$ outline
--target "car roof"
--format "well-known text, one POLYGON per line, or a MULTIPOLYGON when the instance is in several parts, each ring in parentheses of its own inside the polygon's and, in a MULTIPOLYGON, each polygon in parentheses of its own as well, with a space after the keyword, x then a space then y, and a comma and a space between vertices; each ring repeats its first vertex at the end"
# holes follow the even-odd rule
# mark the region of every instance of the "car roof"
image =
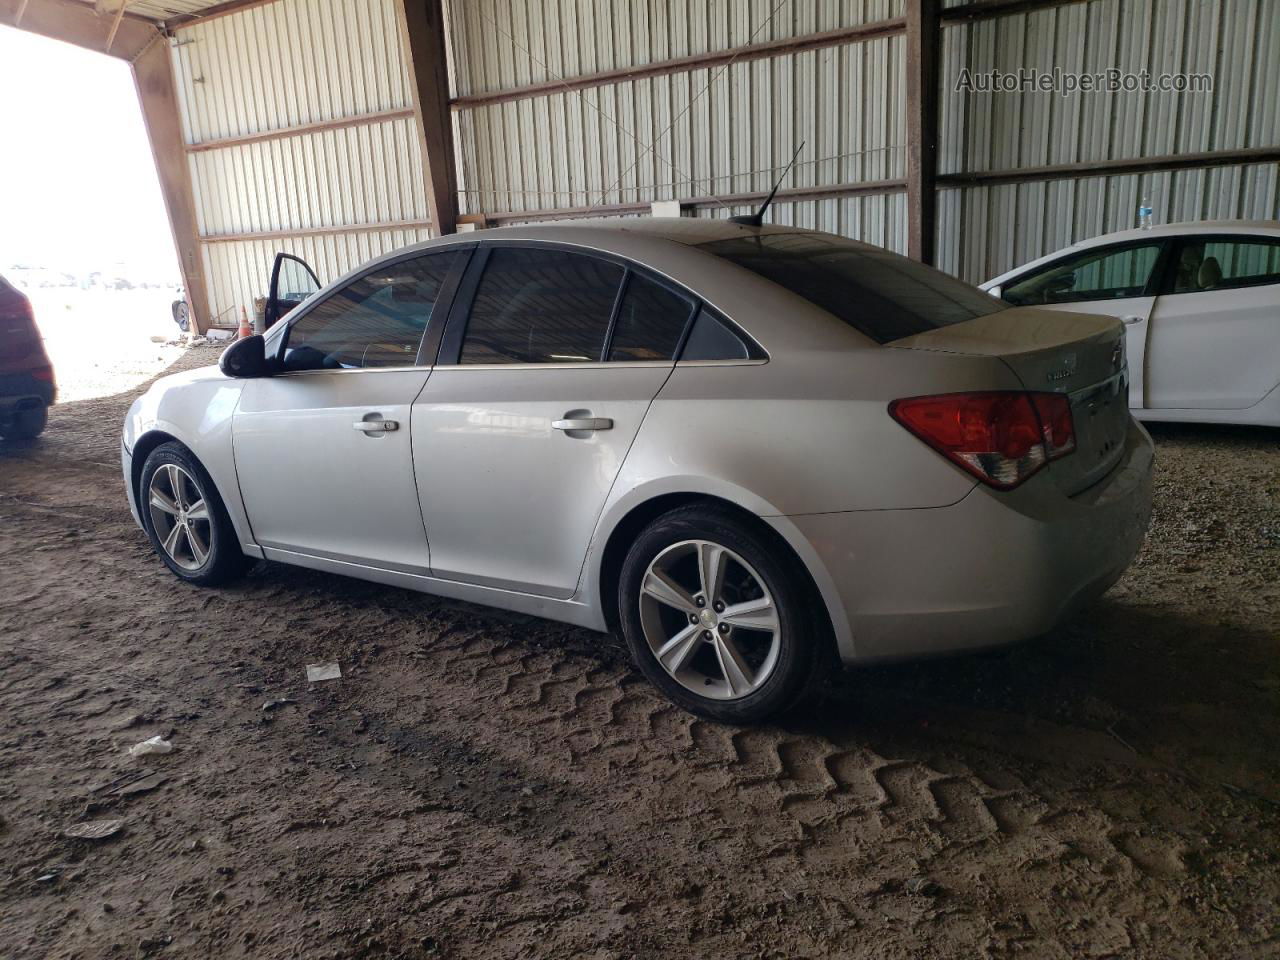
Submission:
POLYGON ((791 291, 707 251, 696 248, 703 244, 735 238, 785 234, 821 234, 817 231, 778 225, 754 227, 722 219, 629 217, 555 221, 451 234, 399 248, 369 261, 325 285, 315 296, 323 297, 380 265, 415 255, 478 242, 512 242, 518 244, 548 244, 613 255, 640 265, 647 271, 695 293, 704 302, 736 322, 751 317, 747 332, 763 343, 806 343, 806 329, 811 340, 829 350, 853 338, 860 340, 848 325, 832 322, 830 314, 791 291))
POLYGON ((1211 221, 1187 221, 1156 225, 1149 228, 1132 228, 1106 234, 1080 241, 1065 249, 1083 249, 1089 247, 1151 236, 1163 236, 1232 233, 1249 233, 1280 234, 1280 220, 1215 220, 1211 221))
POLYGON ((1228 234, 1255 235, 1280 238, 1280 220, 1240 220, 1187 221, 1156 225, 1149 228, 1132 228, 1085 239, 1014 267, 984 282, 980 286, 985 289, 1019 275, 1027 270, 1053 261, 1066 254, 1112 244, 1145 239, 1184 236, 1228 234))
POLYGON ((527 225, 491 228, 461 235, 481 239, 500 239, 524 234, 528 231, 554 231, 559 235, 576 234, 585 240, 620 234, 629 234, 693 245, 738 237, 785 233, 815 232, 801 228, 777 225, 751 226, 735 223, 727 219, 680 217, 642 217, 609 218, 603 217, 535 222, 527 225))

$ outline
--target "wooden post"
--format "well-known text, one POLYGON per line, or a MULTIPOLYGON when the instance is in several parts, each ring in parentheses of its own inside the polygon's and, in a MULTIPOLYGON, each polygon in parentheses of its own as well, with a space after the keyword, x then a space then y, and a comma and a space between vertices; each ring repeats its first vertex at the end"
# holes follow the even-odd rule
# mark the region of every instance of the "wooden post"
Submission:
POLYGON ((401 0, 400 7, 403 48, 409 68, 423 164, 428 211, 433 231, 437 236, 457 231, 457 182, 446 57, 446 34, 442 0, 401 0))
POLYGON ((907 149, 906 166, 908 217, 908 255, 927 264, 935 263, 937 197, 936 188, 939 115, 939 52, 941 27, 938 0, 905 0, 906 36, 907 149))
POLYGON ((158 33, 153 41, 132 61, 133 75, 184 282, 195 333, 205 333, 213 321, 203 268, 190 171, 180 119, 168 41, 158 33))

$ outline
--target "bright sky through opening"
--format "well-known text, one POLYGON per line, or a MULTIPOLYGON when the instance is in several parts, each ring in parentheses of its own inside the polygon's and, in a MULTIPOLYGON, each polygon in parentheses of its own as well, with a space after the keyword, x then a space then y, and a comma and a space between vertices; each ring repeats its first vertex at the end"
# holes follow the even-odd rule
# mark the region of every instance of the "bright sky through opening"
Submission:
POLYGON ((170 231, 129 66, 124 61, 7 27, 0 27, 0 273, 18 264, 83 275, 96 271, 137 281, 180 283, 170 231))

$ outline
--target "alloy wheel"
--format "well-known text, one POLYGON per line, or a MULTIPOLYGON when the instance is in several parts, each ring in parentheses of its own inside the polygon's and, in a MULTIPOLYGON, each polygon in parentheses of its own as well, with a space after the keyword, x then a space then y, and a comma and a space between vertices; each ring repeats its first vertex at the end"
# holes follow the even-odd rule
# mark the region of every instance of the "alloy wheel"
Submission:
POLYGON ((648 564, 640 591, 640 618, 645 640, 659 665, 677 682, 698 696, 721 700, 742 699, 765 685, 777 664, 782 641, 777 606, 759 573, 739 555, 719 544, 702 539, 681 541, 664 549, 648 564))
POLYGON ((163 463, 153 474, 149 485, 148 496, 150 515, 155 532, 166 555, 176 564, 185 570, 192 571, 200 569, 208 559, 211 546, 212 531, 208 508, 198 486, 190 473, 174 463, 163 463))

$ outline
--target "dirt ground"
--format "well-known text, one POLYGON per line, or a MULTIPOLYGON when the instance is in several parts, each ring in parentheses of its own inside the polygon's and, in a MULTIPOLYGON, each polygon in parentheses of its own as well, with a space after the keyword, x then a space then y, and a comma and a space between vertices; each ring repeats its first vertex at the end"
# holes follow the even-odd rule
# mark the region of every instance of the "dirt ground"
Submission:
MULTIPOLYGON (((166 571, 128 515, 115 456, 126 395, 58 406, 45 437, 28 447, 0 446, 0 957, 867 957, 1280 957, 1280 431, 1160 427, 1157 513, 1147 548, 1134 568, 1101 602, 1044 639, 998 654, 861 670, 841 678, 825 701, 783 726, 736 730, 696 720, 670 707, 637 676, 618 641, 561 625, 268 563, 228 590, 185 587, 166 571), (119 833, 98 841, 64 837, 73 823, 121 818, 119 833), (130 760, 126 748, 158 733, 172 738, 173 753, 130 760), (307 685, 303 664, 335 659, 343 679, 307 685)), ((194 349, 178 365, 211 363, 215 351, 194 349)))

